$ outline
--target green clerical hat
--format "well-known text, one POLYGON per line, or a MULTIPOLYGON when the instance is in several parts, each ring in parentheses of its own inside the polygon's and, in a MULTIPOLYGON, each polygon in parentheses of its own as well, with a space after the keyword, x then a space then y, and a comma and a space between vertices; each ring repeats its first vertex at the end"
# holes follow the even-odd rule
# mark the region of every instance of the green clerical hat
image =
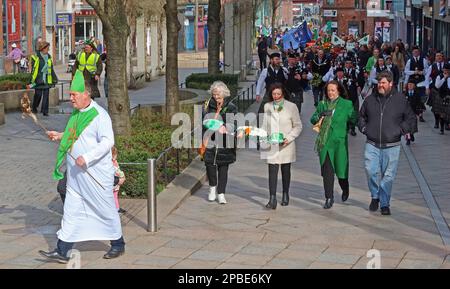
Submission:
POLYGON ((84 93, 85 91, 85 84, 84 77, 81 71, 79 70, 77 70, 72 81, 70 89, 73 92, 77 92, 84 93))

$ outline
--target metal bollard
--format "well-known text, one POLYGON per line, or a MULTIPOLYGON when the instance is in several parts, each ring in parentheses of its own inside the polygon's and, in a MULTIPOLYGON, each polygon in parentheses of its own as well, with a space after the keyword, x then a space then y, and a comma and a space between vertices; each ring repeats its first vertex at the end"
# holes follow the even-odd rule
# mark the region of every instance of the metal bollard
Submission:
POLYGON ((148 177, 148 184, 147 207, 147 218, 148 216, 147 225, 147 232, 157 232, 157 219, 156 196, 156 159, 148 159, 148 171, 147 169, 148 177))

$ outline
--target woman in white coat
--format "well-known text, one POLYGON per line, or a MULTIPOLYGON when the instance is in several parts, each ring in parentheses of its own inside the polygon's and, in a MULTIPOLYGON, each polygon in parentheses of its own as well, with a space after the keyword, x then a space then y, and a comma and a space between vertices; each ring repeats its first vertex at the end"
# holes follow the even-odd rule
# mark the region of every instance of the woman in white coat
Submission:
POLYGON ((264 116, 263 127, 267 132, 269 138, 269 142, 267 146, 267 150, 263 150, 261 157, 267 159, 269 174, 269 186, 270 198, 269 202, 265 207, 269 209, 276 209, 277 203, 276 195, 278 172, 281 165, 283 189, 282 206, 287 206, 289 203, 289 192, 291 173, 291 163, 296 162, 296 153, 295 140, 300 134, 302 130, 302 125, 297 105, 285 99, 290 96, 286 91, 283 85, 279 83, 274 83, 269 90, 269 102, 264 105, 264 116))

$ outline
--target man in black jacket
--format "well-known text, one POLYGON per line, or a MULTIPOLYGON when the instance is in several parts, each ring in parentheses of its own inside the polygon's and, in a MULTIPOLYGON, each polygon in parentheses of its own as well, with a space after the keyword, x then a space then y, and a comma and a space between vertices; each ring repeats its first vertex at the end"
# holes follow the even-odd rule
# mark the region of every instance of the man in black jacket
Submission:
POLYGON ((258 54, 260 62, 260 67, 261 71, 265 68, 267 67, 267 58, 268 54, 267 49, 268 49, 267 40, 265 36, 261 36, 258 41, 257 48, 258 46, 258 54))
POLYGON ((390 200, 392 185, 396 175, 400 151, 401 137, 410 133, 414 133, 417 129, 417 120, 415 115, 405 97, 394 89, 393 77, 391 73, 387 71, 383 71, 377 75, 378 82, 377 87, 377 91, 365 99, 360 110, 358 126, 361 133, 365 134, 367 138, 365 149, 365 168, 368 180, 368 184, 372 199, 369 207, 370 211, 377 211, 381 201, 381 215, 390 215, 390 200))
MULTIPOLYGON (((324 77, 329 71, 331 66, 330 60, 325 57, 325 54, 323 50, 318 50, 317 55, 312 62, 311 66, 312 68, 312 72, 320 75, 320 77, 324 77)), ((325 85, 324 81, 320 85, 313 87, 314 103, 315 106, 317 106, 320 100, 321 101, 323 97, 323 89, 325 85)))

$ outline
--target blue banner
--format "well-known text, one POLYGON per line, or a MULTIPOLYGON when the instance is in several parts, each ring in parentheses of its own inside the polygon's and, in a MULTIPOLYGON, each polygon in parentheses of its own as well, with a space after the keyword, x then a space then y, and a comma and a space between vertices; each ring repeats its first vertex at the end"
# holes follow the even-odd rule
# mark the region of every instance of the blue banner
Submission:
POLYGON ((284 35, 283 40, 283 46, 284 50, 292 49, 296 50, 297 49, 301 46, 305 46, 307 42, 311 41, 313 37, 312 33, 308 26, 306 21, 305 21, 298 27, 290 30, 284 35))

